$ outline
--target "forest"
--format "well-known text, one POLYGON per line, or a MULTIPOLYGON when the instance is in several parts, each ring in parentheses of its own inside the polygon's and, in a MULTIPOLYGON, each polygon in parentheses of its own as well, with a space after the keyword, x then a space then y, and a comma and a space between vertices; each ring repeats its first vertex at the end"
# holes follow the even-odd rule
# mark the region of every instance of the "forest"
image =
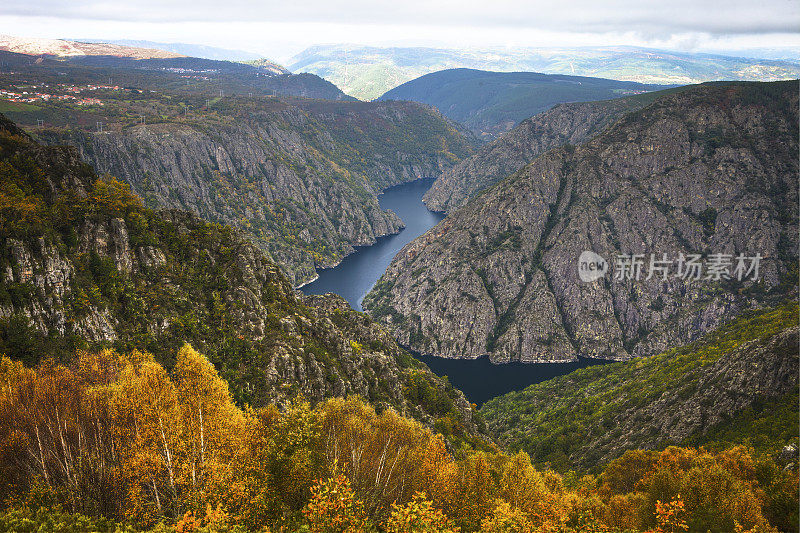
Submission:
POLYGON ((736 531, 797 530, 797 473, 740 445, 712 451, 703 448, 669 447, 661 451, 628 451, 596 475, 534 467, 527 453, 507 454, 494 447, 453 446, 428 428, 389 409, 379 412, 357 397, 328 399, 313 406, 300 398, 287 408, 236 406, 226 383, 207 359, 188 344, 179 349, 171 372, 145 352, 79 352, 68 366, 45 359, 32 368, 5 357, 0 362, 0 493, 5 508, 0 518, 1 531, 201 531, 418 532, 483 531, 487 532, 736 531))

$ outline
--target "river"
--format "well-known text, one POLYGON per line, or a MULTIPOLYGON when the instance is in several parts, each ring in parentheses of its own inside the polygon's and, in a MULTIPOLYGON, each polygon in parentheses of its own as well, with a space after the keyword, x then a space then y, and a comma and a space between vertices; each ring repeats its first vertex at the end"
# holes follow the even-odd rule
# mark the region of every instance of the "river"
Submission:
POLYGON ((335 293, 346 299, 355 310, 362 310, 361 303, 364 297, 375 284, 387 268, 397 252, 408 243, 434 226, 445 217, 441 214, 429 211, 422 202, 422 197, 432 184, 434 179, 419 179, 414 181, 388 188, 378 197, 381 208, 393 210, 403 221, 406 227, 397 234, 380 237, 373 246, 357 247, 357 251, 347 256, 335 267, 318 271, 319 278, 299 289, 306 294, 323 294, 329 292, 335 293))
MULTIPOLYGON (((319 271, 319 278, 299 289, 306 294, 336 293, 346 299, 354 309, 362 310, 361 303, 364 297, 384 272, 397 252, 405 245, 437 224, 443 218, 442 214, 429 211, 422 202, 422 197, 432 184, 434 179, 421 179, 389 188, 379 196, 380 207, 394 211, 407 225, 400 233, 379 238, 376 244, 359 248, 335 267, 319 271)), ((512 363, 494 366, 487 358, 472 360, 446 359, 415 354, 418 359, 424 362, 438 375, 446 375, 452 384, 464 392, 471 402, 480 405, 489 399, 593 364, 598 362, 583 359, 579 362, 534 364, 512 363)))

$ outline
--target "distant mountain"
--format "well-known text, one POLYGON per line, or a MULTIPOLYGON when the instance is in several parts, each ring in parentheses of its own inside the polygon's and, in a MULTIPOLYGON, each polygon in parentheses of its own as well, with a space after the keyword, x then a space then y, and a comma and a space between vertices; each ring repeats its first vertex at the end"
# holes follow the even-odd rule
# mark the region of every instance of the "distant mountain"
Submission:
POLYGON ((166 43, 141 40, 110 40, 88 39, 75 40, 28 38, 0 35, 0 50, 31 55, 50 55, 58 57, 111 56, 120 58, 143 59, 193 58, 219 61, 244 63, 276 75, 290 74, 289 70, 275 62, 253 53, 243 51, 218 48, 202 45, 178 43, 166 43))
POLYGON ((403 84, 382 95, 378 100, 407 100, 421 102, 437 108, 447 117, 465 125, 481 138, 490 139, 513 128, 521 121, 560 103, 605 100, 662 89, 663 86, 585 77, 540 74, 531 72, 502 73, 468 69, 451 69, 428 74, 403 84))
POLYGON ((149 48, 118 44, 81 42, 57 39, 27 38, 4 35, 0 35, 0 50, 31 55, 50 55, 60 57, 71 57, 104 55, 137 59, 170 58, 180 57, 184 55, 171 51, 167 51, 163 49, 149 48))
POLYGON ((733 82, 705 84, 662 96, 644 108, 628 113, 585 143, 549 149, 520 170, 478 194, 428 232, 401 249, 362 306, 394 332, 400 342, 423 354, 453 358, 488 356, 494 363, 572 361, 582 357, 622 360, 654 354, 694 340, 750 308, 768 305, 796 294, 798 241, 798 95, 796 82, 751 83, 733 82), (607 270, 592 280, 579 276, 578 261, 585 250, 605 258, 607 270), (745 274, 755 260, 734 260, 738 256, 761 257, 757 281, 745 274), (638 267, 626 268, 621 259, 636 254, 638 267), (719 276, 713 275, 714 254, 724 254, 721 258, 719 276), (694 255, 698 271, 686 265, 694 255), (736 266, 744 266, 736 280, 736 266))
POLYGON ((239 50, 220 48, 198 44, 156 42, 145 40, 117 39, 108 40, 92 39, 77 39, 76 41, 84 43, 107 43, 132 47, 164 50, 170 52, 181 55, 215 60, 236 61, 250 61, 262 59, 261 55, 255 53, 239 50))
MULTIPOLYGON (((49 54, 11 52, 0 49, 0 68, 13 66, 30 74, 32 79, 62 82, 66 81, 107 84, 111 78, 116 85, 156 91, 171 90, 194 94, 218 95, 221 90, 224 95, 233 94, 259 96, 268 95, 272 96, 285 95, 330 100, 357 100, 345 94, 330 82, 312 74, 276 74, 282 70, 275 68, 270 69, 241 63, 182 56, 166 57, 148 57, 146 53, 138 57, 128 54, 117 55, 106 53, 94 55, 79 54, 60 56, 49 54)), ((7 78, 7 83, 13 83, 14 78, 7 78)), ((136 52, 145 49, 129 49, 136 52)), ((158 50, 158 54, 170 54, 158 50)))
MULTIPOLYGON (((688 84, 706 81, 731 80, 767 81, 800 78, 800 62, 706 54, 696 54, 630 47, 450 49, 417 47, 365 47, 356 45, 338 44, 309 47, 291 59, 288 68, 294 72, 311 72, 331 81, 348 94, 363 99, 374 99, 398 85, 428 73, 455 68, 465 68, 509 72, 539 72, 551 74, 565 74, 660 84, 688 84)), ((791 54, 774 50, 768 51, 771 58, 792 58, 791 54)))
POLYGON ((241 62, 251 66, 277 74, 289 74, 290 72, 282 66, 266 58, 258 58, 260 59, 240 61, 241 62))

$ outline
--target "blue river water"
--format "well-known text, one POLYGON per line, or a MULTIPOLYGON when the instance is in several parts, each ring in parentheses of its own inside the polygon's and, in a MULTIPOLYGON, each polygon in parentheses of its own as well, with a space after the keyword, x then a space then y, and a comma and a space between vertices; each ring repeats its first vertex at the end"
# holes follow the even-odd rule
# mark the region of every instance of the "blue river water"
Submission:
POLYGON ((394 211, 405 223, 405 228, 397 234, 381 237, 371 246, 359 247, 356 252, 344 258, 340 264, 333 268, 325 269, 318 272, 319 278, 299 289, 306 294, 323 294, 329 292, 335 293, 346 299, 355 310, 362 310, 361 303, 364 297, 375 284, 387 268, 398 251, 408 243, 434 226, 445 217, 441 214, 429 211, 422 202, 422 197, 435 180, 424 178, 386 189, 378 198, 381 208, 394 211))
MULTIPOLYGON (((422 202, 422 197, 432 184, 434 179, 422 179, 386 189, 379 197, 381 208, 393 210, 407 224, 400 233, 379 238, 375 245, 360 248, 335 267, 319 271, 319 278, 299 289, 306 294, 336 293, 346 299, 355 310, 362 310, 361 301, 384 272, 396 254, 402 247, 437 224, 443 218, 442 214, 429 211, 422 202)), ((449 359, 413 354, 420 360, 424 362, 438 375, 446 375, 452 384, 464 392, 470 401, 479 405, 492 398, 597 363, 593 361, 583 359, 577 362, 536 364, 514 363, 499 365, 492 364, 486 357, 472 360, 460 359, 449 359)))

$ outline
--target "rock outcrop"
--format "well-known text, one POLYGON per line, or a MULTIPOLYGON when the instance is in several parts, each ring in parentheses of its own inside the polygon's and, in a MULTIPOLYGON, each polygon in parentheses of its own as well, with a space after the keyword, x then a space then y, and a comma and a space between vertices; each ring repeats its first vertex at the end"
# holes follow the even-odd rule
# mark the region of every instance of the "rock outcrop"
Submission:
POLYGON ((640 109, 667 91, 661 91, 605 101, 559 104, 522 122, 512 130, 486 145, 438 177, 423 199, 429 209, 450 213, 464 205, 475 195, 506 177, 516 172, 548 150, 568 144, 580 144, 606 128, 626 113, 640 109))
POLYGON ((40 147, 0 115, 0 352, 31 364, 48 357, 70 361, 76 350, 110 347, 126 351, 137 349, 150 351, 169 368, 178 349, 185 341, 207 355, 230 385, 236 400, 253 405, 284 404, 300 396, 314 402, 333 396, 360 395, 381 409, 391 407, 430 425, 445 416, 463 436, 479 433, 465 396, 397 346, 388 333, 363 314, 350 310, 344 301, 332 295, 303 300, 273 262, 237 230, 204 221, 189 212, 177 210, 155 211, 147 208, 120 181, 99 179, 71 147, 40 147))
POLYGON ((394 332, 401 343, 425 354, 456 358, 489 355, 493 361, 569 361, 581 356, 617 360, 652 354, 692 341, 743 311, 784 297, 796 288, 798 169, 798 102, 795 82, 708 84, 662 97, 644 109, 627 114, 614 125, 583 145, 550 150, 515 174, 499 182, 401 250, 364 303, 364 309, 394 332), (710 271, 704 270, 699 280, 677 277, 679 255, 701 254, 707 259, 713 253, 752 257, 761 254, 759 281, 705 279, 710 271), (614 272, 587 284, 578 278, 578 257, 586 250, 603 256, 614 272), (641 278, 618 277, 617 257, 642 254, 641 278), (658 272, 647 280, 651 256, 659 261, 664 253, 672 261, 665 280, 658 272))
POLYGON ((414 103, 378 103, 277 100, 240 112, 235 108, 184 122, 168 122, 113 129, 101 133, 59 129, 38 131, 39 138, 50 144, 68 144, 78 147, 81 156, 103 175, 108 174, 127 181, 150 207, 186 209, 208 221, 231 225, 243 231, 282 268, 295 286, 315 277, 315 268, 335 265, 356 246, 373 244, 377 237, 399 231, 403 224, 396 215, 380 209, 376 195, 383 188, 418 178, 437 176, 472 151, 469 139, 436 112, 414 103))

